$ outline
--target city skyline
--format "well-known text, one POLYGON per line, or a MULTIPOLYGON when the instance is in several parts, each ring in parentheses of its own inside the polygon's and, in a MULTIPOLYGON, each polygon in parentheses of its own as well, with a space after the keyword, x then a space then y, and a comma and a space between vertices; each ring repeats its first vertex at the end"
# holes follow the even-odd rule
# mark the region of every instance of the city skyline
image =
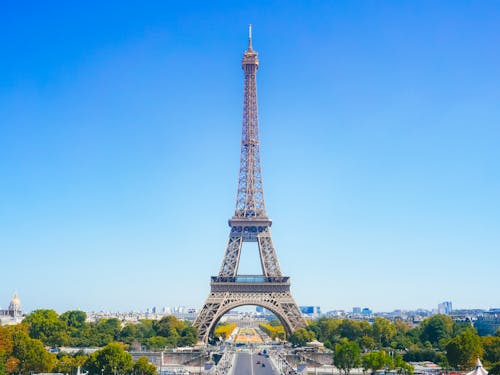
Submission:
MULTIPOLYGON (((259 1, 252 3, 184 4, 147 2, 140 8, 113 2, 103 5, 93 1, 70 8, 62 2, 44 6, 8 3, 0 16, 2 36, 0 98, 0 242, 3 282, 0 292, 0 307, 17 291, 26 309, 43 308, 124 311, 160 303, 201 307, 207 294, 209 277, 217 273, 227 240, 227 219, 234 213, 241 132, 242 92, 241 54, 246 47, 247 24, 254 24, 254 45, 260 60, 258 84, 263 178, 276 249, 284 273, 292 278, 292 291, 299 305, 318 305, 327 310, 369 306, 375 311, 434 307, 444 301, 453 301, 455 308, 496 308, 500 303, 492 278, 500 259, 500 176, 499 172, 500 100, 499 4, 488 3, 449 2, 314 3, 290 2, 287 6, 259 1)), ((255 273, 258 258, 248 246, 242 253, 241 273, 255 273)))
MULTIPOLYGON (((461 314, 465 311, 498 311, 500 308, 491 308, 471 307, 467 308, 459 307, 452 308, 452 301, 443 301, 435 306, 427 308, 422 307, 413 309, 407 309, 403 307, 389 311, 373 310, 368 306, 363 305, 353 306, 349 308, 323 309, 318 305, 311 305, 299 306, 301 310, 307 311, 311 310, 318 315, 327 315, 330 313, 337 313, 374 316, 394 313, 411 314, 421 312, 428 316, 427 314, 440 314, 451 315, 455 313, 461 314)), ((154 304, 150 306, 144 306, 128 310, 100 309, 102 310, 74 309, 94 314, 96 313, 111 314, 127 314, 131 313, 136 314, 149 314, 152 316, 158 316, 174 314, 191 314, 192 318, 195 311, 199 311, 197 306, 193 305, 182 305, 154 304)), ((0 304, 0 313, 10 311, 12 306, 16 306, 17 310, 21 312, 23 316, 30 313, 35 310, 23 310, 18 294, 15 292, 7 308, 2 309, 3 305, 0 304)), ((266 312, 275 315, 261 306, 249 305, 242 305, 230 311, 241 313, 268 311, 266 312)), ((37 308, 49 308, 41 306, 37 308)), ((64 313, 61 309, 58 313, 64 313)))

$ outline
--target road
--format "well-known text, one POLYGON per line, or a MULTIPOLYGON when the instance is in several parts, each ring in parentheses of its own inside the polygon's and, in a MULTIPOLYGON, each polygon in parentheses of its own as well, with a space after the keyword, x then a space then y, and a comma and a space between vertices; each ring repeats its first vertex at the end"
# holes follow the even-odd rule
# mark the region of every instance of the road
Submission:
POLYGON ((260 354, 244 351, 243 351, 236 353, 235 361, 231 375, 277 375, 278 373, 274 371, 269 359, 260 354), (264 363, 266 367, 262 367, 262 363, 264 363), (261 364, 257 364, 258 361, 261 364))

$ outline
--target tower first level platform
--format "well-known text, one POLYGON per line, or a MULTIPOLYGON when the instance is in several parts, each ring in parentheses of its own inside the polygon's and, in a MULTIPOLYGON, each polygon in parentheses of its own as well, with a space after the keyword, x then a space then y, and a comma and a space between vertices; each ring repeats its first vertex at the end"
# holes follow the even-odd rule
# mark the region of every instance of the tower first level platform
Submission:
POLYGON ((251 275, 243 275, 229 278, 214 276, 211 281, 211 291, 205 303, 196 320, 195 324, 198 330, 199 339, 207 343, 211 333, 222 316, 231 310, 243 305, 253 305, 260 306, 272 312, 281 322, 285 329, 287 336, 291 335, 294 330, 305 326, 305 321, 297 305, 290 292, 290 282, 288 277, 263 277, 251 275))

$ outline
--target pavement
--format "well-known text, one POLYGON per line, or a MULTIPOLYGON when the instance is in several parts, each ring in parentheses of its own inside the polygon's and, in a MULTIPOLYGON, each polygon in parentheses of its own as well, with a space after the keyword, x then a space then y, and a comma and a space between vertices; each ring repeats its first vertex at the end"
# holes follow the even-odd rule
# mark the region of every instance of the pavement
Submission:
POLYGON ((235 353, 235 359, 233 369, 230 375, 278 375, 278 372, 275 371, 269 359, 262 355, 258 355, 257 352, 242 351, 235 353), (262 363, 264 363, 266 367, 262 367, 262 363), (256 363, 260 360, 260 364, 256 363))

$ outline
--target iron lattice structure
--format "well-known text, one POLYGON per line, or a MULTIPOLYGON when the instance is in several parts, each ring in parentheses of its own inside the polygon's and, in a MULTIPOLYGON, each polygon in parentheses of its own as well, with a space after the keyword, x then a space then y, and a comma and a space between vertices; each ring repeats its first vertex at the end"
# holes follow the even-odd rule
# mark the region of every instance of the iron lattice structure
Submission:
POLYGON ((265 206, 260 159, 256 75, 259 64, 258 55, 252 48, 252 34, 250 25, 248 49, 244 52, 242 63, 244 74, 244 95, 241 152, 235 215, 229 220, 230 236, 218 276, 211 277, 211 291, 204 305, 194 323, 201 341, 208 342, 209 337, 216 324, 225 313, 239 306, 246 305, 259 305, 271 311, 282 321, 288 336, 297 328, 306 326, 306 322, 290 292, 290 280, 282 274, 272 239, 270 229, 272 222, 267 215, 265 206), (238 275, 238 268, 243 242, 257 242, 259 250, 262 274, 249 276, 238 275))

